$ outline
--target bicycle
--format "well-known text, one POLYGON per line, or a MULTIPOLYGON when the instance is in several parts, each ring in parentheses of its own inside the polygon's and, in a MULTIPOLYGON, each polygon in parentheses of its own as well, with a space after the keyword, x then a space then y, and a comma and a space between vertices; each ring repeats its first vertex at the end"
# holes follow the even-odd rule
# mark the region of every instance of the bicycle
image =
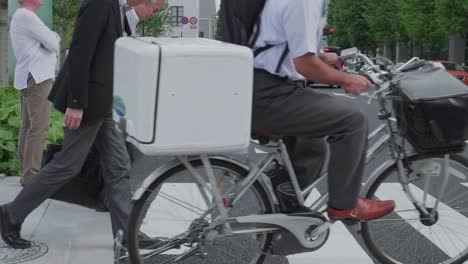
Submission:
MULTIPOLYGON (((250 160, 246 163, 225 156, 180 156, 153 172, 133 195, 134 205, 129 222, 128 239, 129 258, 132 264, 149 263, 246 263, 253 264, 270 263, 272 249, 281 251, 292 244, 303 252, 317 250, 325 244, 329 235, 329 228, 334 222, 324 214, 328 198, 327 192, 318 193, 319 186, 326 181, 326 173, 306 189, 300 188, 285 145, 278 135, 261 135, 259 143, 252 142, 251 147, 262 150, 266 153, 259 161, 250 160), (299 203, 304 206, 308 198, 311 202, 309 213, 285 214, 278 212, 278 200, 269 177, 264 173, 275 161, 278 156, 286 168, 299 203), (150 236, 158 238, 159 242, 145 248, 138 248, 138 234, 141 231, 150 236)), ((379 103, 380 108, 378 116, 383 123, 368 136, 368 140, 375 143, 368 148, 366 165, 385 149, 389 151, 389 158, 379 166, 367 179, 363 185, 361 195, 367 198, 390 199, 398 201, 396 211, 378 220, 358 223, 364 243, 375 258, 383 263, 463 263, 468 257, 468 236, 457 229, 466 225, 468 198, 467 185, 463 183, 468 173, 468 160, 458 154, 421 154, 405 149, 405 139, 399 137, 398 126, 394 123, 387 104, 388 100, 395 100, 386 91, 390 84, 386 78, 392 74, 415 67, 419 60, 415 58, 392 72, 388 72, 373 64, 368 57, 353 50, 348 50, 342 58, 362 61, 371 67, 365 74, 376 86, 375 96, 379 103)))

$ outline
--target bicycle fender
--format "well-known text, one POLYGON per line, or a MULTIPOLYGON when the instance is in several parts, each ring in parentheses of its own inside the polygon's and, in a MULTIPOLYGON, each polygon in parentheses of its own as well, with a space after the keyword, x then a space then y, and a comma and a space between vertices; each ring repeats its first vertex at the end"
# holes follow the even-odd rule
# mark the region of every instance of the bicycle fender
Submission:
POLYGON ((148 188, 152 185, 152 183, 159 179, 160 177, 170 170, 182 164, 178 159, 176 159, 167 163, 153 171, 143 182, 141 186, 134 192, 132 199, 134 201, 136 201, 140 199, 148 188))

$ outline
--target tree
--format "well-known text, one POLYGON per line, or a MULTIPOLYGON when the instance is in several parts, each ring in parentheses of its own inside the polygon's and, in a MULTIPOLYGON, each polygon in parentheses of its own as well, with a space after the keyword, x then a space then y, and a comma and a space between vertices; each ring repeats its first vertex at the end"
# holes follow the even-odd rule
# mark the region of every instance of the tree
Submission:
POLYGON ((385 44, 394 44, 392 43, 408 40, 400 18, 398 15, 398 9, 395 0, 382 0, 378 1, 372 0, 365 0, 366 4, 363 11, 363 15, 369 28, 369 35, 376 43, 380 48, 385 44))
POLYGON ((215 39, 217 40, 221 40, 222 38, 222 20, 220 18, 220 11, 218 11, 217 15, 216 24, 215 39))
POLYGON ((397 0, 397 5, 402 22, 410 40, 416 43, 423 43, 428 46, 432 54, 438 54, 442 43, 442 41, 447 34, 441 30, 437 20, 437 16, 435 14, 435 0, 415 0, 411 1, 403 0, 397 0))
POLYGON ((334 32, 330 39, 332 44, 343 48, 348 47, 357 47, 365 52, 369 52, 373 53, 377 47, 377 44, 369 31, 369 27, 363 15, 365 5, 366 7, 367 1, 365 0, 332 0, 329 7, 328 22, 328 26, 334 28, 334 32))
POLYGON ((61 65, 66 57, 66 51, 70 44, 73 32, 73 29, 76 17, 82 2, 82 0, 53 0, 53 22, 54 30, 57 31, 62 41, 61 44, 61 53, 60 51, 61 65))
POLYGON ((0 0, 0 88, 7 86, 9 81, 8 68, 8 29, 8 0, 0 0))
POLYGON ((464 0, 435 0, 435 13, 440 26, 441 30, 446 32, 450 35, 457 34, 464 34, 468 33, 468 1, 464 0))
POLYGON ((137 27, 137 33, 141 36, 149 36, 156 37, 160 36, 164 32, 170 31, 172 25, 171 22, 171 15, 169 7, 167 2, 162 9, 158 12, 151 18, 145 21, 140 22, 137 27))

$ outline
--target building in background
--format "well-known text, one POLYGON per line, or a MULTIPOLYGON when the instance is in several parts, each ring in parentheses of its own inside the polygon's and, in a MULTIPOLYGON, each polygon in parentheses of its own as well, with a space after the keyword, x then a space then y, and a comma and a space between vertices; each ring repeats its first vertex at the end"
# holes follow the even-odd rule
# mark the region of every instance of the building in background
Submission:
POLYGON ((200 27, 199 32, 199 37, 214 39, 215 35, 216 21, 217 11, 216 0, 199 0, 200 2, 200 19, 199 23, 200 27))
POLYGON ((172 27, 171 31, 166 33, 167 36, 176 37, 193 37, 214 38, 215 33, 216 7, 216 0, 167 0, 172 18, 172 27))

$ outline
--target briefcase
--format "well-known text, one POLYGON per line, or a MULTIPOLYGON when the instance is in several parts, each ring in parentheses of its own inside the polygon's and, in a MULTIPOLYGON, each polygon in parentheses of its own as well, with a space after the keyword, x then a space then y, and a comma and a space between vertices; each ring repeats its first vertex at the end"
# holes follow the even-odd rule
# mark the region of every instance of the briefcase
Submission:
MULTIPOLYGON (((108 209, 106 197, 104 189, 104 182, 99 163, 99 155, 93 146, 79 174, 74 177, 71 181, 66 184, 51 197, 52 199, 81 206, 99 211, 107 211, 108 209)), ((62 150, 62 145, 49 144, 45 152, 44 151, 42 166, 46 165, 53 160, 55 154, 62 150)))

